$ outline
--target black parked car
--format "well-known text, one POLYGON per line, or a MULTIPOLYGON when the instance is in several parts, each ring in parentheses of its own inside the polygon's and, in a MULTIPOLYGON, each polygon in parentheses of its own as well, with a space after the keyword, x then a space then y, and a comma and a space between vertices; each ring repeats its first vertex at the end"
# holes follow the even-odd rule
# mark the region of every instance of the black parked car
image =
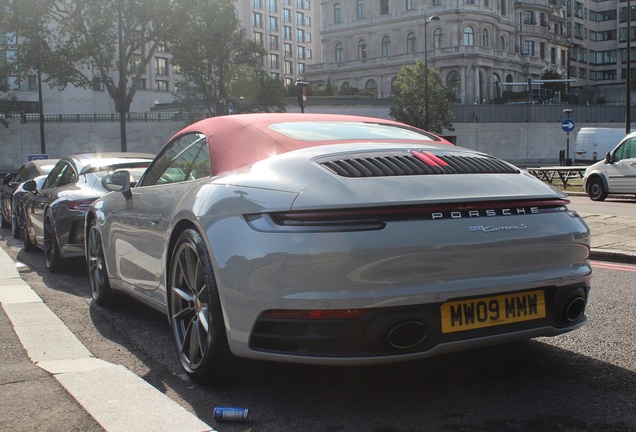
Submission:
POLYGON ((30 161, 21 166, 16 173, 10 173, 4 176, 1 200, 2 211, 1 224, 2 228, 12 227, 12 233, 15 238, 19 238, 20 234, 16 217, 17 209, 14 209, 13 203, 15 202, 14 195, 19 186, 24 182, 49 173, 59 159, 46 159, 30 161))

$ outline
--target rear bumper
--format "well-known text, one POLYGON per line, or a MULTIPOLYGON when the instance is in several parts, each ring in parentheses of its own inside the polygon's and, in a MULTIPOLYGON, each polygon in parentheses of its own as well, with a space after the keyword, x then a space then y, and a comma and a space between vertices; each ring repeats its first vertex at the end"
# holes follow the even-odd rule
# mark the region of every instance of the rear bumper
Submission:
POLYGON ((256 357, 274 359, 291 359, 295 362, 326 364, 367 364, 425 358, 442 353, 468 349, 539 336, 552 336, 576 329, 586 322, 584 312, 589 290, 588 286, 579 284, 565 287, 548 287, 544 289, 546 317, 521 322, 448 333, 442 332, 441 317, 441 303, 370 309, 361 318, 340 320, 311 320, 258 318, 250 339, 249 347, 256 357), (574 303, 576 310, 570 309, 574 303))

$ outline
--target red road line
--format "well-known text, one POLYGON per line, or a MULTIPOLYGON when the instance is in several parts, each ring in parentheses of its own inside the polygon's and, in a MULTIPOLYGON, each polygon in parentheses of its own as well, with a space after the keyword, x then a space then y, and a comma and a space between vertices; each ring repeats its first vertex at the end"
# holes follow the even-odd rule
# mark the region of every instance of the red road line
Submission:
POLYGON ((636 272, 636 266, 627 264, 620 264, 598 261, 591 261, 592 266, 595 267, 609 269, 624 271, 631 272, 636 272))

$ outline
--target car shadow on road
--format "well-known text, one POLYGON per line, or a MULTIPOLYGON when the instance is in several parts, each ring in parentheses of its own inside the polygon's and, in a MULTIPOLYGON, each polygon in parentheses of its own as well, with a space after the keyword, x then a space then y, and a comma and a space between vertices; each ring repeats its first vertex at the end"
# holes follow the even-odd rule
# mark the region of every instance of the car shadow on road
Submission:
POLYGON ((152 385, 191 409, 205 422, 214 426, 213 410, 214 406, 232 406, 250 408, 252 413, 250 425, 223 423, 223 431, 263 431, 276 430, 406 432, 437 430, 500 432, 517 431, 633 431, 636 426, 636 394, 636 373, 553 345, 550 339, 539 339, 444 355, 425 360, 376 366, 356 367, 316 366, 255 361, 238 379, 224 386, 209 386, 193 383, 186 378, 178 363, 170 328, 165 318, 127 298, 114 309, 105 310, 93 304, 90 309, 91 319, 100 333, 117 344, 126 347, 143 366, 141 376, 152 385))

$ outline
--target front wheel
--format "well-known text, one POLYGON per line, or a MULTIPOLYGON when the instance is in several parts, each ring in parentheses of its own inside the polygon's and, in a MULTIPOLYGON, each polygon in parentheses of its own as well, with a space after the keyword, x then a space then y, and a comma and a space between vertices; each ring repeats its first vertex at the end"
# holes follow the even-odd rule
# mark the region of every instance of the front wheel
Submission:
POLYGON ((104 253, 102 239, 99 231, 97 227, 97 222, 94 218, 89 225, 88 233, 86 241, 86 260, 93 299, 101 306, 108 306, 115 303, 116 297, 111 287, 108 274, 105 263, 104 253))
POLYGON ((169 315, 180 361, 184 369, 193 380, 202 382, 219 384, 231 380, 236 372, 239 361, 231 352, 229 348, 223 319, 221 303, 209 254, 201 235, 195 230, 187 229, 179 237, 173 250, 170 265, 168 293, 169 297, 169 315))
POLYGON ((596 177, 591 179, 588 188, 588 194, 591 200, 596 201, 601 201, 605 200, 608 194, 608 193, 601 178, 596 177))

